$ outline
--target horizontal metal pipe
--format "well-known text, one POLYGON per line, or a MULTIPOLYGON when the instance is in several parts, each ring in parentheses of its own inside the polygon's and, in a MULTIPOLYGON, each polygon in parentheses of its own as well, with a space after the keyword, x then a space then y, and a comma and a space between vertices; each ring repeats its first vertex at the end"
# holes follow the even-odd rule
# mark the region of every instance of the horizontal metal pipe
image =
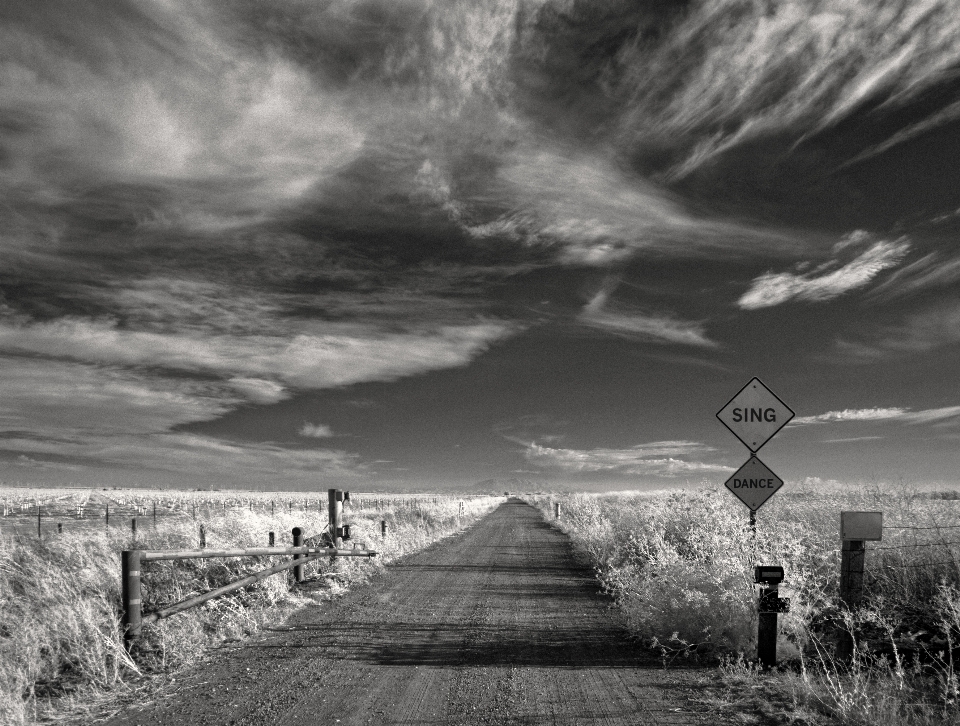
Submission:
POLYGON ((147 561, 225 557, 260 556, 304 554, 311 555, 369 557, 377 556, 379 552, 367 550, 350 550, 344 549, 307 547, 270 547, 215 550, 211 549, 193 550, 141 551, 141 561, 147 561))
POLYGON ((257 582, 284 570, 321 558, 324 554, 318 554, 302 559, 288 561, 269 568, 205 593, 187 599, 162 609, 143 615, 141 619, 141 625, 154 622, 203 603, 209 600, 257 582))

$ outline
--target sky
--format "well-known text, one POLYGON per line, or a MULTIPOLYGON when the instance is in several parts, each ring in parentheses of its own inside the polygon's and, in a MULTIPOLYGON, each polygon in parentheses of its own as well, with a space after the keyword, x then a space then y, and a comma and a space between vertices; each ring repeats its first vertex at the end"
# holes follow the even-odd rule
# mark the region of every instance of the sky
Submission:
POLYGON ((853 485, 956 486, 960 472, 960 17, 959 0, 698 0, 102 0, 4 0, 0 10, 0 481, 49 485, 388 490, 468 489, 480 481, 507 488, 658 489, 724 482, 750 454, 714 415, 755 375, 797 414, 757 455, 788 485, 833 481, 853 485))

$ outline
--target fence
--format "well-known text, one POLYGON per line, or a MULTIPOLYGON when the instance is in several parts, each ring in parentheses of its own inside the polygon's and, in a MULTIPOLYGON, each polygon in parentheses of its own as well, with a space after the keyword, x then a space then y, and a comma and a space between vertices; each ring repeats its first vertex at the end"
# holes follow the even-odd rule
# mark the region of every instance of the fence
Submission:
MULTIPOLYGON (((294 578, 297 583, 304 581, 304 567, 307 563, 325 557, 375 557, 378 552, 362 548, 342 549, 343 541, 349 538, 349 526, 342 523, 342 503, 349 500, 349 493, 331 488, 328 492, 329 508, 329 522, 327 530, 321 537, 331 546, 321 547, 304 546, 304 531, 299 527, 293 527, 293 546, 232 549, 206 549, 202 540, 201 549, 156 551, 135 549, 125 550, 121 553, 122 621, 125 647, 129 650, 133 642, 141 633, 143 626, 191 608, 289 569, 294 569, 294 578), (146 614, 142 612, 141 583, 143 564, 151 561, 196 559, 222 557, 275 556, 278 555, 293 555, 293 559, 273 566, 209 591, 146 614)), ((273 532, 269 539, 273 545, 273 532)))
MULTIPOLYGON (((26 534, 32 531, 40 538, 78 528, 88 530, 101 526, 107 530, 119 526, 145 528, 151 525, 155 528, 165 520, 191 518, 195 520, 227 516, 245 511, 269 511, 272 515, 299 512, 322 512, 329 504, 318 498, 302 497, 231 496, 220 498, 186 496, 182 497, 159 496, 146 498, 142 494, 115 499, 95 492, 96 499, 80 499, 72 495, 43 498, 3 499, 0 503, 0 532, 26 534), (131 523, 136 518, 137 526, 131 523)), ((378 496, 367 494, 353 497, 350 504, 356 511, 389 509, 396 510, 414 510, 427 503, 438 503, 439 496, 378 496)), ((460 495, 467 499, 482 495, 460 495)))

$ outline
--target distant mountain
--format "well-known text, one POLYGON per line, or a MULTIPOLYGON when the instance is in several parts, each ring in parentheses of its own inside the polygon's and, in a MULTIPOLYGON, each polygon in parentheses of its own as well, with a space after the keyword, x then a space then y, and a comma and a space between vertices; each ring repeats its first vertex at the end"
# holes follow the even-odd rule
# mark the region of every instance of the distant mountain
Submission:
POLYGON ((515 493, 520 492, 534 492, 539 490, 543 490, 546 486, 546 482, 523 479, 515 477, 508 478, 495 478, 487 479, 470 486, 464 487, 463 490, 471 493, 486 494, 502 494, 505 492, 515 493))

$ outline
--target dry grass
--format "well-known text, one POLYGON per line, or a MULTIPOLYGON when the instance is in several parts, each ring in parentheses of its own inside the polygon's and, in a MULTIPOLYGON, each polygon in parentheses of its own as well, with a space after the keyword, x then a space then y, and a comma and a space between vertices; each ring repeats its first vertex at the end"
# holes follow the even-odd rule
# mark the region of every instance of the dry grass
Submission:
MULTIPOLYGON (((352 525, 353 542, 367 543, 382 554, 377 559, 349 559, 307 565, 307 577, 328 574, 329 587, 310 593, 290 592, 286 572, 148 627, 130 656, 123 650, 119 622, 120 594, 120 551, 132 545, 129 527, 67 527, 63 534, 38 540, 35 534, 0 534, 0 724, 18 725, 82 715, 86 709, 127 689, 145 674, 168 674, 197 660, 213 646, 250 635, 264 625, 282 620, 295 608, 322 599, 370 576, 392 559, 424 547, 466 525, 494 507, 501 499, 490 497, 464 499, 464 517, 459 517, 460 498, 380 498, 380 509, 373 509, 373 497, 367 497, 363 509, 347 503, 345 520, 352 525), (381 518, 388 522, 389 536, 382 542, 379 535, 381 518)), ((193 520, 191 516, 168 517, 139 532, 138 547, 145 549, 196 548, 199 524, 204 523, 208 548, 266 546, 268 531, 277 532, 277 545, 289 544, 291 528, 299 525, 310 535, 323 531, 327 514, 314 510, 304 512, 278 506, 275 517, 268 508, 227 510, 213 506, 193 520)), ((175 602, 268 566, 251 558, 151 562, 144 572, 144 608, 175 602)))
POLYGON ((770 688, 774 681, 791 696, 789 720, 854 724, 939 724, 960 722, 957 675, 954 668, 960 629, 960 501, 902 488, 808 488, 779 493, 759 511, 756 536, 750 531, 747 510, 725 489, 708 485, 696 490, 638 494, 540 496, 531 498, 551 520, 554 502, 561 503, 561 526, 590 557, 601 581, 616 599, 636 636, 670 661, 678 658, 724 663, 725 678, 739 693, 770 688), (863 608, 848 613, 838 599, 840 560, 839 519, 841 510, 883 510, 884 541, 867 545, 866 599, 863 608), (754 564, 783 565, 787 575, 780 594, 791 598, 791 611, 780 618, 779 658, 786 668, 777 676, 761 675, 749 664, 756 651, 756 592, 752 577, 754 564), (852 662, 839 664, 834 657, 840 630, 853 632, 856 645, 852 662))

